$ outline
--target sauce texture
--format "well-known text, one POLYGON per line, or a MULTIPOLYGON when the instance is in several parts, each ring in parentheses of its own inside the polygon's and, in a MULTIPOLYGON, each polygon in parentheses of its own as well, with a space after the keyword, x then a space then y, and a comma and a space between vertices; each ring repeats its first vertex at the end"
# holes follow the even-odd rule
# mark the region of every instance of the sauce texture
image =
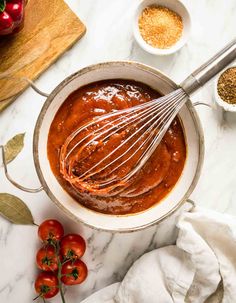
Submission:
MULTIPOLYGON (((135 176, 130 184, 122 191, 112 196, 100 195, 95 192, 92 194, 74 186, 67 182, 60 171, 60 154, 61 148, 68 137, 77 129, 95 117, 117 110, 128 108, 160 97, 159 93, 148 86, 141 83, 129 80, 121 80, 108 80, 92 83, 77 90, 68 97, 57 112, 52 122, 48 137, 48 158, 53 172, 61 186, 82 205, 90 209, 103 213, 121 215, 135 213, 144 211, 157 203, 167 195, 173 188, 177 182, 183 170, 186 157, 186 147, 183 130, 180 122, 178 118, 175 119, 159 145, 148 161, 143 167, 135 176)), ((97 161, 96 157, 92 157, 92 160, 88 157, 86 161, 78 163, 81 166, 88 165, 89 161, 97 161)), ((115 146, 113 141, 111 149, 115 146)))

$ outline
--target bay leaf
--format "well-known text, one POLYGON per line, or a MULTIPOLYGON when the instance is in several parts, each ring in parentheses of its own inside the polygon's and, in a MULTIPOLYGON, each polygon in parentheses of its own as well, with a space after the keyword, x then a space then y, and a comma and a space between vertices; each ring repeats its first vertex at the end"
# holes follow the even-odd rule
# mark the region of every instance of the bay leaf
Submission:
POLYGON ((7 164, 14 160, 19 153, 20 153, 24 146, 24 139, 25 133, 21 133, 16 135, 7 142, 4 147, 5 155, 6 162, 7 164))
POLYGON ((15 224, 30 225, 34 225, 34 221, 31 212, 28 207, 22 200, 15 196, 7 193, 0 193, 0 214, 4 217, 11 222, 15 224))

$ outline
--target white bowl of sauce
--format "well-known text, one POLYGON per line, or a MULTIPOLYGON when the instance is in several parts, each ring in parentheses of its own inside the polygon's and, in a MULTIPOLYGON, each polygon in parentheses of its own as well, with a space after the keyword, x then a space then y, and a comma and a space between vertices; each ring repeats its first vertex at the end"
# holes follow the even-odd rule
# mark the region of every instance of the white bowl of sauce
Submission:
MULTIPOLYGON (((103 213, 87 207, 81 203, 63 187, 54 173, 48 155, 48 138, 53 121, 64 102, 71 94, 80 88, 99 81, 117 79, 137 81, 147 85, 161 94, 167 94, 176 89, 177 85, 159 71, 148 66, 139 63, 118 61, 120 62, 108 62, 90 66, 81 70, 64 80, 48 97, 41 111, 35 127, 33 148, 34 154, 34 159, 36 170, 43 188, 48 195, 63 212, 76 221, 81 222, 93 228, 115 232, 129 232, 142 229, 160 222, 164 219, 169 216, 183 204, 189 197, 196 185, 199 178, 204 156, 204 141, 202 128, 197 114, 190 100, 184 105, 179 114, 179 118, 183 129, 187 150, 185 163, 182 172, 176 184, 163 199, 157 201, 149 208, 139 212, 122 214, 114 213, 103 213)), ((173 155, 174 160, 178 159, 178 155, 173 155)))

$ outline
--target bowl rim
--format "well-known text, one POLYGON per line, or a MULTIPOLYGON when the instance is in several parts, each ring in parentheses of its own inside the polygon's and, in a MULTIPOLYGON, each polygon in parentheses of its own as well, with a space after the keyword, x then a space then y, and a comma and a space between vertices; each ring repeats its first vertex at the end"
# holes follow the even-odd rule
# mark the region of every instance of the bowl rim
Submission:
POLYGON ((45 180, 40 164, 38 147, 40 131, 41 126, 48 108, 56 95, 72 80, 88 72, 95 71, 101 68, 113 66, 132 66, 151 73, 155 76, 160 77, 169 85, 174 89, 178 88, 177 84, 174 82, 167 76, 159 70, 145 64, 133 61, 107 61, 109 62, 104 62, 87 66, 88 67, 83 68, 64 79, 48 96, 40 112, 34 129, 33 142, 33 156, 36 172, 44 190, 48 196, 66 215, 78 223, 82 223, 95 230, 100 230, 113 233, 126 233, 138 231, 160 223, 165 219, 169 217, 177 211, 187 200, 196 186, 200 177, 204 159, 204 153, 205 149, 203 129, 198 115, 191 101, 189 100, 185 103, 197 126, 197 131, 199 135, 199 159, 196 171, 190 187, 182 198, 173 208, 160 218, 150 222, 148 222, 137 227, 125 229, 110 229, 108 230, 97 227, 86 222, 80 219, 67 209, 63 204, 59 202, 50 189, 49 186, 45 180))
MULTIPOLYGON (((171 55, 175 53, 181 49, 187 42, 189 38, 191 31, 192 26, 191 15, 188 9, 184 3, 180 0, 171 0, 165 1, 165 4, 162 4, 163 0, 143 0, 137 5, 133 18, 133 34, 136 41, 141 48, 147 52, 154 55, 163 56, 171 55), (161 2, 160 6, 164 6, 171 9, 169 3, 173 3, 173 4, 182 8, 185 12, 185 16, 187 20, 187 23, 186 34, 184 38, 182 37, 179 41, 169 48, 164 49, 156 48, 148 44, 142 37, 140 33, 138 25, 137 20, 144 8, 145 8, 151 5, 158 5, 159 2, 161 2)), ((180 16, 183 18, 183 15, 180 16)))

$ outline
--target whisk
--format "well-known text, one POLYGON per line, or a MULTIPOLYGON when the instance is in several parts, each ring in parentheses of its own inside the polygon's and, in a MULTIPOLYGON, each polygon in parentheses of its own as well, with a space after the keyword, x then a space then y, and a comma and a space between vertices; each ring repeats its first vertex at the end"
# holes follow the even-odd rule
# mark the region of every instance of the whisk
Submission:
POLYGON ((96 195, 106 195, 111 196, 125 190, 129 190, 128 186, 135 180, 136 174, 140 171, 150 158, 154 152, 176 116, 191 94, 201 87, 236 58, 236 39, 235 39, 212 58, 199 68, 182 82, 178 89, 167 95, 151 101, 129 108, 112 112, 95 118, 79 128, 70 135, 62 146, 60 154, 60 170, 66 180, 71 183, 73 187, 80 191, 96 195))

